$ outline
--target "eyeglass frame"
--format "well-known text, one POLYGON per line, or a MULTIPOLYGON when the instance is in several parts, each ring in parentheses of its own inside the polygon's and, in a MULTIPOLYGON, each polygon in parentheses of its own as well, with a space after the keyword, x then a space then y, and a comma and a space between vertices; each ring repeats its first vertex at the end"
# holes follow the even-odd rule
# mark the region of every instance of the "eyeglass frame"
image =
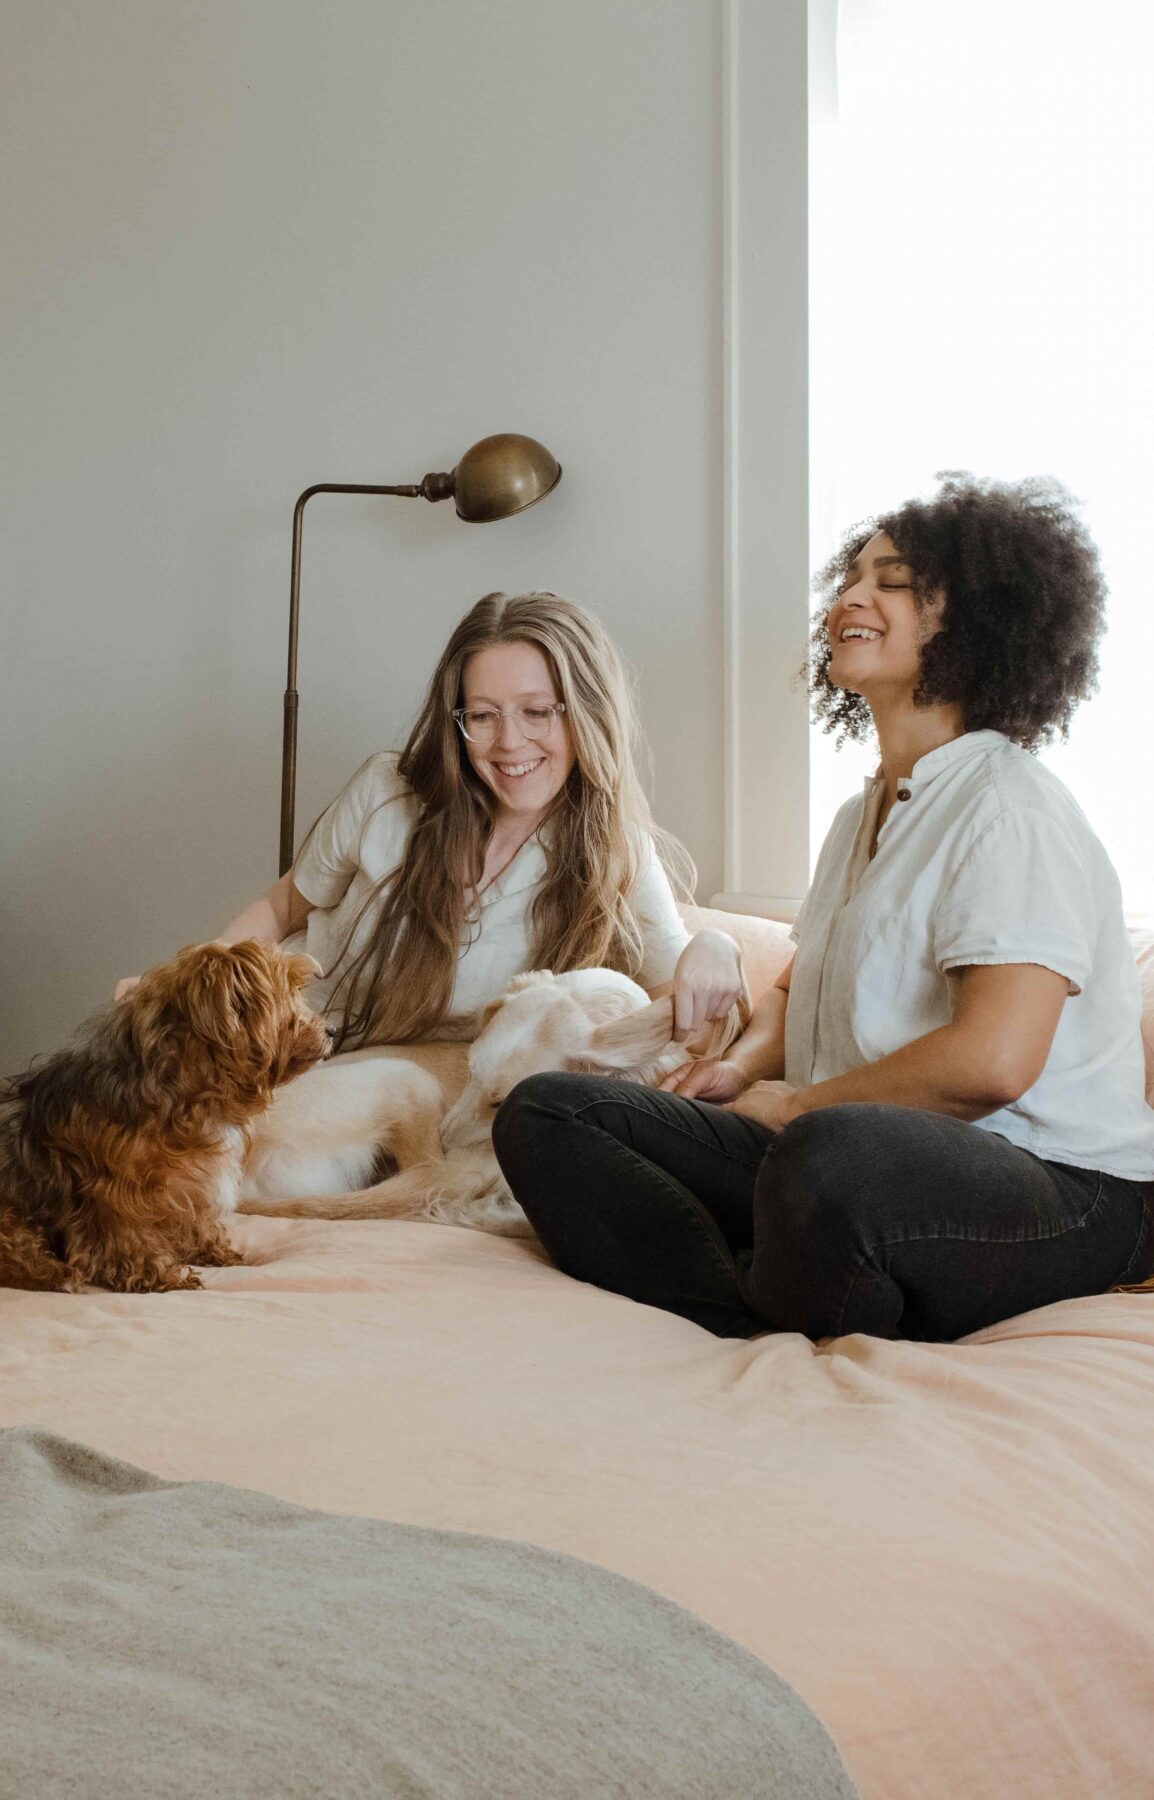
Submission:
MULTIPOLYGON (((464 724, 464 717, 470 712, 483 711, 495 714, 499 721, 509 716, 516 721, 517 714, 532 709, 518 706, 510 709, 499 709, 494 707, 476 708, 463 707, 452 709, 451 716, 458 726, 465 741, 481 748, 487 747, 478 740, 469 737, 464 724)), ((537 737, 532 736, 525 728, 523 724, 519 727, 527 742, 543 742, 553 733, 558 717, 566 714, 566 704, 562 701, 552 701, 537 710, 550 711, 553 717, 543 733, 537 737)), ((490 742, 495 743, 500 735, 500 722, 490 742)))

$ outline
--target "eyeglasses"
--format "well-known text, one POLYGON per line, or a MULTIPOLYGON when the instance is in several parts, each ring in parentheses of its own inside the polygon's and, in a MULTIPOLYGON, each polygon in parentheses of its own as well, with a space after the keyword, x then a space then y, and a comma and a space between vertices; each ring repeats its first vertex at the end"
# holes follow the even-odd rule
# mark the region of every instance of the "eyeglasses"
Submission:
POLYGON ((466 740, 481 748, 491 747, 499 735, 501 720, 506 717, 510 718, 519 733, 526 739, 539 741, 549 737, 555 727, 558 716, 565 713, 565 703, 557 702, 546 705, 536 706, 516 706, 506 711, 490 708, 458 708, 451 713, 466 740))

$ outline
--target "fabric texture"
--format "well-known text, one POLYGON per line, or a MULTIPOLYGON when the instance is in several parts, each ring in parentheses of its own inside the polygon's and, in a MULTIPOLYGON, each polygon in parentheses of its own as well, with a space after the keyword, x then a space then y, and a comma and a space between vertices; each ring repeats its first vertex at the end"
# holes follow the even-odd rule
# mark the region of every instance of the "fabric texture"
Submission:
POLYGON ((1145 1102, 1139 984, 1115 871, 1084 816, 1062 783, 1033 757, 995 731, 962 735, 917 761, 882 827, 872 861, 863 854, 880 797, 880 777, 840 810, 823 846, 809 893, 793 929, 797 948, 786 1023, 786 1080, 805 1087, 874 1061, 950 1022, 949 971, 965 965, 1038 963, 1065 977, 1070 988, 1043 1074, 1021 1099, 976 1123, 1044 1159, 1136 1180, 1154 1179, 1154 1113, 1145 1102))
MULTIPOLYGON (((930 1345, 849 1335, 819 1347, 793 1332, 723 1340, 685 1320, 566 1278, 530 1243, 418 1222, 312 1222, 253 1218, 232 1225, 245 1265, 204 1271, 205 1291, 158 1296, 0 1292, 0 1423, 45 1428, 176 1480, 212 1481, 259 1489, 308 1507, 531 1543, 611 1569, 676 1601, 775 1668, 825 1724, 864 1800, 1080 1800, 1147 1795, 1154 1730, 1154 1615, 1141 1574, 1154 1556, 1154 1460, 1147 1447, 1154 1404, 1154 1300, 1142 1293, 1074 1300, 1008 1321, 961 1344, 930 1345)), ((75 1588, 78 1617, 91 1605, 92 1589, 75 1588)))
MULTIPOLYGON (((612 1569, 678 1602, 778 1670, 828 1728, 864 1800, 1080 1800, 1147 1796, 1154 1734, 1154 1614, 1142 1574, 1154 1558, 1154 1461, 1148 1447, 1154 1400, 1154 1297, 1119 1293, 1064 1302, 1005 1322, 954 1345, 847 1336, 818 1346, 794 1332, 725 1341, 678 1317, 566 1278, 534 1245, 431 1224, 237 1219, 231 1228, 246 1264, 204 1272, 205 1291, 161 1296, 0 1292, 0 1424, 44 1427, 180 1481, 215 1481, 264 1490, 309 1507, 528 1542, 612 1569)), ((686 924, 726 928, 739 940, 755 995, 776 978, 791 953, 787 929, 766 920, 695 910, 686 924)), ((1133 938, 1147 992, 1148 1080, 1154 1094, 1154 932, 1133 938)))
POLYGON ((7 1800, 90 1800, 349 1797, 531 1800, 620 1796, 622 1800, 853 1800, 854 1789, 825 1729, 788 1685, 747 1651, 661 1596, 591 1565, 522 1544, 313 1511, 217 1483, 173 1484, 48 1432, 0 1431, 0 1786, 7 1800))
POLYGON ((679 1314, 722 1336, 751 1336, 769 1327, 820 1339, 854 1332, 950 1341, 1031 1308, 1141 1280, 1150 1272, 1154 1186, 1042 1161, 1001 1138, 957 1120, 894 1105, 844 1105, 806 1114, 778 1133, 726 1109, 596 1076, 549 1072, 519 1083, 497 1113, 492 1137, 505 1178, 556 1266, 577 1278, 679 1314))
MULTIPOLYGON (((397 754, 383 751, 368 759, 326 810, 303 847, 293 874, 294 885, 314 907, 305 929, 286 940, 285 950, 303 950, 315 957, 325 974, 309 989, 309 999, 318 1010, 329 1011, 339 972, 370 940, 380 911, 372 906, 360 917, 375 886, 400 865, 417 813, 415 797, 397 773, 397 754)), ((512 977, 531 967, 531 907, 546 870, 546 852, 535 835, 480 897, 480 921, 464 931, 447 1021, 466 1020, 499 995, 512 977)), ((650 856, 633 899, 646 946, 640 983, 650 989, 669 981, 688 936, 663 867, 650 841, 650 856)))

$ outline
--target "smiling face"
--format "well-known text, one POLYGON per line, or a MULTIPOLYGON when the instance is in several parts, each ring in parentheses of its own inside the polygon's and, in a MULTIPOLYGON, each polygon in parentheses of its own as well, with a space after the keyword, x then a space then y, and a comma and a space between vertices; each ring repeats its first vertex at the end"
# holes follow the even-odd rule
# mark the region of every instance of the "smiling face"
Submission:
POLYGON ((945 597, 941 590, 919 605, 915 594, 912 571, 886 533, 877 533, 867 542, 849 568, 826 620, 831 644, 830 679, 837 686, 862 694, 871 704, 880 699, 911 698, 920 683, 922 646, 941 628, 945 597))
POLYGON ((538 645, 513 641, 479 650, 467 660, 463 671, 461 705, 468 711, 501 713, 500 726, 494 741, 487 745, 465 740, 465 751, 472 768, 498 800, 500 811, 530 824, 533 819, 543 817, 563 787, 575 763, 575 750, 564 714, 558 713, 549 724, 548 710, 562 700, 550 662, 538 645), (518 722, 514 712, 543 729, 544 735, 532 739, 518 722))

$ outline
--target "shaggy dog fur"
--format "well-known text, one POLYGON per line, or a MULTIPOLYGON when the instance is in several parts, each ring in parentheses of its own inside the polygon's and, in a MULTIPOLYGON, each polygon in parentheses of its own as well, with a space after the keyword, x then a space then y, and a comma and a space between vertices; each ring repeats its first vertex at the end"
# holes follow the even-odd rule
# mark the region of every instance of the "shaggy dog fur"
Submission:
POLYGON ((236 1200, 243 1156, 253 1120, 268 1106, 275 1088, 311 1066, 328 1051, 328 1033, 301 996, 317 973, 311 957, 284 955, 269 945, 248 941, 229 946, 192 946, 146 974, 131 992, 92 1021, 77 1045, 0 1087, 0 1285, 65 1291, 91 1283, 131 1293, 201 1286, 188 1264, 222 1265, 239 1261, 220 1221, 236 1200))
POLYGON ((520 975, 481 1013, 479 1033, 467 1052, 467 1082, 446 1113, 439 1083, 426 1071, 389 1056, 338 1059, 279 1097, 257 1130, 244 1177, 240 1212, 316 1218, 423 1218, 509 1235, 532 1235, 528 1222, 504 1182, 492 1148, 490 1125, 502 1100, 522 1078, 551 1070, 599 1072, 654 1083, 691 1056, 720 1056, 748 1016, 748 1006, 733 1008, 692 1051, 673 1042, 673 1003, 668 997, 651 1003, 642 987, 613 970, 587 969, 557 975, 541 970, 520 975), (390 1156, 397 1173, 367 1186, 380 1152, 390 1156))

